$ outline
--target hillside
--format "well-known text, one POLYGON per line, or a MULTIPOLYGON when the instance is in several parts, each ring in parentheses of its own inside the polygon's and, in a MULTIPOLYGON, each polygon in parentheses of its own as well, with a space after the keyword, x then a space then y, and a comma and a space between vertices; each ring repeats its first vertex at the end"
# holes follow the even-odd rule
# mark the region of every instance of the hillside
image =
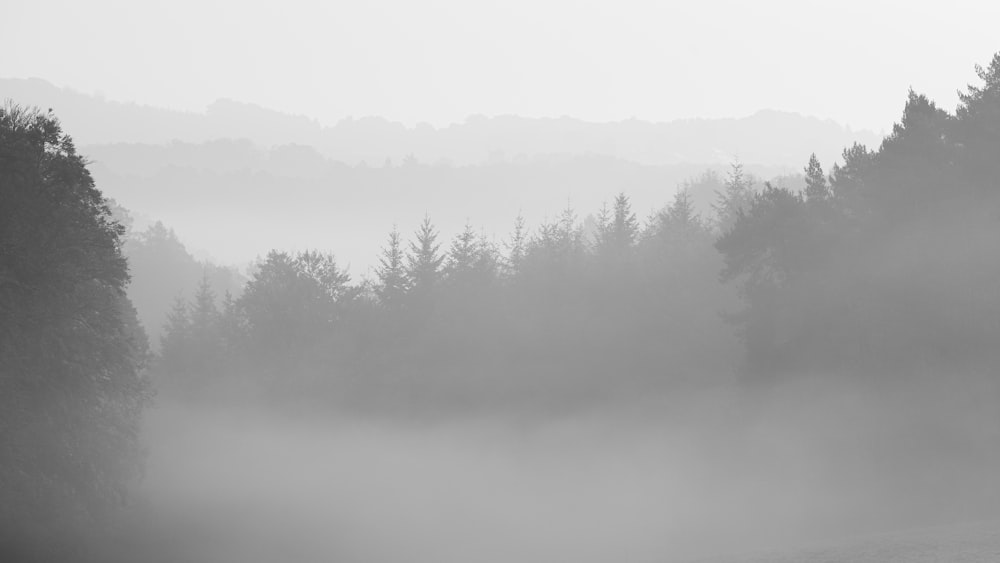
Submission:
POLYGON ((7 79, 0 79, 0 97, 55 110, 81 146, 121 142, 162 144, 175 140, 197 143, 223 138, 246 139, 263 147, 295 143, 314 147, 325 156, 350 164, 381 165, 386 158, 399 161, 410 155, 425 163, 475 164, 491 160, 558 154, 564 155, 597 154, 653 165, 689 163, 724 164, 736 157, 749 164, 801 168, 813 151, 824 161, 838 157, 843 147, 859 142, 873 146, 880 138, 870 131, 851 131, 831 121, 767 109, 743 118, 681 120, 659 123, 634 120, 595 124, 571 118, 529 118, 507 115, 492 117, 473 115, 462 122, 438 129, 425 123, 411 127, 377 117, 347 118, 329 126, 304 116, 285 114, 248 103, 222 99, 210 104, 203 113, 182 112, 109 100, 58 87, 40 79, 7 79))

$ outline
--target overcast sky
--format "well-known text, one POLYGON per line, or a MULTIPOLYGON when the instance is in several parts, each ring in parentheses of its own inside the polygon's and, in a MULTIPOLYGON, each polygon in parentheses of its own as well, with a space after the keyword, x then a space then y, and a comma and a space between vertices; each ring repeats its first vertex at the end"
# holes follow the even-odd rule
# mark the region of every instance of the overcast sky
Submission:
POLYGON ((635 118, 658 121, 689 117, 740 117, 767 108, 803 113, 878 132, 889 128, 898 116, 908 87, 924 92, 951 111, 957 100, 955 89, 974 80, 974 63, 986 63, 999 45, 1000 2, 756 1, 643 2, 632 0, 589 2, 582 0, 508 0, 489 2, 462 0, 247 1, 191 0, 149 3, 137 1, 17 0, 4 6, 0 24, 0 77, 41 77, 56 84, 118 100, 199 111, 214 100, 225 97, 314 117, 329 125, 346 116, 378 115, 411 124, 423 121, 442 126, 474 115, 573 116, 595 122, 635 118))

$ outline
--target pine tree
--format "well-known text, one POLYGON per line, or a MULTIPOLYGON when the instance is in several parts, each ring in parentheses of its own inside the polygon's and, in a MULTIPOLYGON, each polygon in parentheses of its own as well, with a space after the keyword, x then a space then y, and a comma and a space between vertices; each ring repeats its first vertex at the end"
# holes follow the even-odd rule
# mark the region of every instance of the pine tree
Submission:
POLYGON ((709 229, 695 210, 688 187, 682 187, 675 192, 672 203, 657 214, 648 229, 645 238, 648 242, 659 244, 666 242, 687 242, 706 234, 709 229))
POLYGON ((481 232, 477 242, 477 248, 474 266, 474 274, 479 283, 484 286, 494 282, 500 274, 502 261, 500 252, 496 243, 487 239, 485 232, 481 232))
POLYGON ((862 201, 864 189, 864 178, 873 166, 876 154, 863 145, 856 143, 850 147, 843 149, 842 156, 844 163, 840 164, 835 163, 831 170, 831 189, 833 198, 838 206, 849 216, 859 217, 867 214, 867 202, 862 201))
POLYGON ((557 254, 560 259, 564 261, 571 261, 583 254, 584 248, 582 231, 580 227, 577 223, 577 215, 569 203, 562 213, 558 221, 553 227, 557 254))
POLYGON ((606 206, 602 208, 597 220, 596 249, 599 257, 605 260, 619 261, 626 258, 631 254, 639 232, 639 225, 635 214, 631 209, 630 201, 624 193, 619 193, 616 197, 612 208, 609 212, 606 206))
POLYGON ((980 86, 969 85, 966 93, 959 92, 960 104, 957 110, 953 134, 962 146, 961 157, 961 169, 969 184, 989 192, 996 193, 1000 188, 1000 146, 1000 51, 993 56, 987 68, 976 64, 976 73, 982 82, 980 86))
POLYGON ((387 308, 393 309, 402 305, 408 284, 404 253, 401 246, 401 236, 395 225, 388 238, 388 245, 382 251, 376 271, 378 278, 378 283, 375 290, 380 303, 387 308))
POLYGON ((983 83, 981 86, 967 85, 967 92, 959 92, 960 105, 956 113, 959 118, 964 119, 976 114, 979 109, 988 109, 996 117, 997 108, 1000 104, 1000 52, 994 54, 987 68, 977 64, 975 70, 977 75, 983 83))
POLYGON ((805 192, 806 201, 813 202, 819 202, 827 200, 831 194, 822 168, 814 152, 813 153, 806 168, 804 169, 806 185, 805 192))
POLYGON ((429 219, 426 215, 415 236, 415 240, 410 242, 410 251, 407 257, 408 261, 407 274, 411 284, 411 291, 420 296, 426 296, 433 292, 439 284, 441 276, 441 267, 444 257, 439 252, 440 245, 436 241, 438 234, 429 219))
POLYGON ((192 338, 192 325, 188 302, 179 294, 174 300, 172 308, 168 314, 161 338, 161 356, 165 370, 170 373, 179 373, 187 370, 189 362, 189 356, 190 342, 192 338))
POLYGON ((227 290, 223 298, 220 316, 220 332, 227 354, 231 355, 236 352, 243 340, 244 335, 238 303, 229 290, 227 290))
POLYGON ((673 201, 667 210, 664 219, 671 225, 679 227, 684 230, 697 229, 701 227, 701 220, 694 208, 691 199, 689 190, 685 188, 681 188, 675 193, 673 201))
POLYGON ((514 230, 511 235, 510 240, 505 245, 507 249, 507 256, 504 264, 507 277, 516 277, 521 271, 527 248, 528 239, 523 215, 519 213, 514 222, 514 230))
POLYGON ((452 242, 448 256, 445 271, 450 281, 457 283, 462 283, 463 279, 467 279, 475 267, 479 251, 477 238, 471 225, 467 222, 462 232, 457 235, 452 242))
POLYGON ((748 208, 753 195, 752 180, 744 173, 742 163, 734 162, 725 183, 725 188, 723 192, 716 191, 717 202, 712 206, 716 213, 716 223, 719 230, 723 234, 729 231, 736 222, 741 213, 745 212, 748 208))
POLYGON ((193 330, 197 333, 207 333, 215 330, 217 326, 219 314, 216 302, 216 296, 209 282, 207 275, 203 275, 196 292, 194 300, 191 307, 190 316, 190 320, 193 330))

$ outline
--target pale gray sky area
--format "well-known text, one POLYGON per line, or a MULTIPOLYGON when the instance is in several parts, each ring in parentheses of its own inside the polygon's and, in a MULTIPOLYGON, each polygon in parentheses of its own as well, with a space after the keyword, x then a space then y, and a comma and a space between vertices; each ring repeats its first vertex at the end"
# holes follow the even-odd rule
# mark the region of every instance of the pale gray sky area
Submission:
POLYGON ((502 2, 382 0, 338 2, 301 0, 271 1, 180 0, 154 4, 132 1, 43 0, 5 5, 0 23, 0 77, 37 77, 87 93, 100 93, 109 99, 197 111, 219 98, 230 98, 316 118, 329 125, 346 116, 379 115, 411 125, 422 121, 445 126, 471 115, 571 116, 596 122, 635 118, 659 121, 690 117, 739 117, 767 108, 798 112, 876 131, 888 130, 900 112, 907 88, 912 86, 951 110, 956 102, 955 87, 974 80, 974 64, 987 62, 997 47, 996 21, 1000 21, 1000 1, 969 2, 787 1, 612 2, 509 0, 502 2))

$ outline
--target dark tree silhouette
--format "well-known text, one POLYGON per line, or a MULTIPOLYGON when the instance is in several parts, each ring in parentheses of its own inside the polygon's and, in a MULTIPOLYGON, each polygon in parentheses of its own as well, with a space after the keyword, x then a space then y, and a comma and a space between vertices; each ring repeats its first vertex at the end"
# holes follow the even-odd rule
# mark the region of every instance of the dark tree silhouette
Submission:
MULTIPOLYGON (((121 249, 124 228, 113 219, 110 210, 71 141, 52 114, 8 105, 0 109, 0 257, 0 484, 0 549, 14 549, 33 539, 57 537, 82 514, 99 515, 123 501, 129 485, 139 474, 142 459, 138 431, 142 408, 147 398, 147 386, 142 375, 148 345, 124 292, 130 276, 121 249)), ((4 560, 20 560, 26 554, 0 553, 4 560)))

